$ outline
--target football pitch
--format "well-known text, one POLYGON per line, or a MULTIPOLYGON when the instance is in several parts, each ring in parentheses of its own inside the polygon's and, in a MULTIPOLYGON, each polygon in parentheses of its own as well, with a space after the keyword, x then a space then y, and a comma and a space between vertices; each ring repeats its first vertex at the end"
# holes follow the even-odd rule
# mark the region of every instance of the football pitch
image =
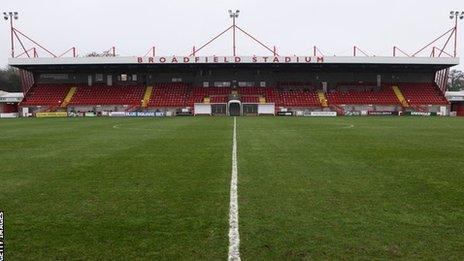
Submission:
MULTIPOLYGON (((177 117, 173 118, 100 118, 0 120, 0 210, 4 211, 5 260, 39 259, 83 259, 226 260, 229 254, 229 225, 234 117, 177 117)), ((259 117, 236 117, 236 128, 238 180, 238 224, 240 257, 244 260, 383 259, 462 259, 464 254, 464 119, 455 118, 381 117, 297 118, 259 117)))

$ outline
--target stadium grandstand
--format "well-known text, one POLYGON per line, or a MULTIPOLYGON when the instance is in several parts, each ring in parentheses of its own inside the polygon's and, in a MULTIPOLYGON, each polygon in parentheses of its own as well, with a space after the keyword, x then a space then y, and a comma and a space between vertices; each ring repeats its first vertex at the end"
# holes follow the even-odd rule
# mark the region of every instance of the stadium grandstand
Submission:
MULTIPOLYGON (((449 112, 449 104, 435 80, 436 73, 456 64, 456 60, 449 58, 404 58, 352 57, 348 59, 336 57, 322 57, 317 63, 229 63, 225 62, 211 63, 147 63, 148 59, 143 59, 140 63, 137 58, 108 57, 104 58, 53 58, 15 59, 10 64, 31 73, 35 82, 25 90, 26 96, 19 106, 35 113, 42 111, 94 112, 98 114, 109 112, 155 111, 170 115, 181 113, 225 115, 251 115, 287 112, 294 114, 315 111, 335 111, 341 114, 365 111, 372 112, 396 113, 402 111, 440 112, 444 110, 449 112)), ((314 59, 311 57, 299 57, 303 59, 314 59)), ((220 57, 223 61, 231 57, 220 57)), ((243 60, 253 57, 239 57, 243 60)), ((156 57, 158 61, 165 57, 156 57)), ((179 57, 183 62, 186 57, 179 57)))
MULTIPOLYGON (((70 48, 71 57, 58 56, 43 47, 52 57, 38 57, 36 46, 18 55, 12 54, 9 65, 20 69, 24 95, 24 100, 18 105, 22 116, 28 116, 40 113, 65 113, 73 115, 118 115, 144 113, 166 116, 173 115, 367 115, 397 115, 415 113, 450 115, 452 108, 445 96, 449 68, 459 64, 459 57, 445 52, 449 39, 442 48, 435 47, 439 40, 456 36, 457 26, 453 27, 440 37, 413 54, 407 54, 397 47, 393 47, 393 56, 389 57, 368 55, 358 47, 354 46, 352 56, 325 56, 315 46, 312 55, 300 56, 279 55, 276 48, 267 46, 237 25, 233 16, 233 25, 198 49, 194 47, 191 54, 184 56, 156 56, 155 47, 144 56, 123 57, 118 55, 114 47, 103 55, 89 55, 82 57, 76 55, 76 48, 70 48), (203 48, 228 31, 241 32, 269 51, 270 56, 240 56, 235 53, 235 37, 232 56, 202 56, 198 54, 203 48), (431 54, 425 57, 419 55, 431 47, 431 54)), ((27 36, 12 26, 15 37, 27 36)))

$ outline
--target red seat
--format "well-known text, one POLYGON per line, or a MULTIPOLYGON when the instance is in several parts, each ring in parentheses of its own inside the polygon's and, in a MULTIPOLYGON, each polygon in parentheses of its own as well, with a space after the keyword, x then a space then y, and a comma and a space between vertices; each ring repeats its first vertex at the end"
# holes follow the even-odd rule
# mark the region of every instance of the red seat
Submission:
POLYGON ((193 100, 190 105, 189 98, 191 95, 191 88, 188 84, 180 83, 161 83, 154 85, 154 88, 148 104, 149 107, 178 107, 193 106, 193 102, 201 102, 193 100))
POLYGON ((401 105, 396 95, 390 85, 381 86, 379 90, 376 90, 375 84, 340 84, 337 86, 337 90, 330 91, 326 95, 329 104, 338 105, 344 104, 349 105, 401 105), (349 90, 338 90, 341 88, 346 88, 349 90), (367 90, 364 88, 368 86, 367 90))
POLYGON ((140 105, 145 91, 145 87, 140 85, 117 85, 113 86, 99 85, 93 86, 77 86, 77 90, 70 102, 71 105, 140 105))
POLYGON ((62 84, 36 84, 28 91, 23 100, 20 104, 20 106, 60 106, 70 88, 70 85, 62 84))
POLYGON ((449 104, 443 94, 434 83, 403 83, 398 85, 399 86, 405 98, 410 105, 445 105, 449 104))

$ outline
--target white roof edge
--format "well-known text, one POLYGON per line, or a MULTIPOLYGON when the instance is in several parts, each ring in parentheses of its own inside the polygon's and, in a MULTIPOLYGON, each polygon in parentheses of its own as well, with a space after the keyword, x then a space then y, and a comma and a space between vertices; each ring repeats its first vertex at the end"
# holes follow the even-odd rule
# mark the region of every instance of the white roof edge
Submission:
POLYGON ((445 92, 445 96, 464 96, 464 90, 460 91, 447 91, 445 92))
POLYGON ((447 65, 451 66, 458 65, 460 61, 458 57, 387 57, 383 56, 363 57, 341 56, 276 56, 202 56, 158 56, 156 57, 118 56, 116 57, 85 57, 37 58, 9 58, 8 63, 12 66, 37 65, 55 65, 102 64, 229 64, 260 64, 264 63, 269 64, 366 64, 400 64, 423 65, 447 65))
POLYGON ((25 95, 21 92, 8 92, 1 90, 0 91, 0 97, 5 98, 23 98, 24 96, 25 95))

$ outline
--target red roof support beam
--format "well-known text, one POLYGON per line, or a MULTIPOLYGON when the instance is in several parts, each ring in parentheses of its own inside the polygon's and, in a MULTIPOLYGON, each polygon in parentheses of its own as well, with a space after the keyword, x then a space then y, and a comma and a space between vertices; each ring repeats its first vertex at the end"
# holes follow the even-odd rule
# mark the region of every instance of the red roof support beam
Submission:
POLYGON ((393 57, 396 57, 396 51, 398 51, 404 55, 408 57, 409 57, 411 56, 396 46, 394 46, 393 49, 393 57))
POLYGON ((67 50, 58 56, 59 57, 61 57, 68 53, 68 52, 73 51, 73 57, 77 56, 76 55, 76 51, 75 47, 71 47, 71 48, 67 50))
POLYGON ((24 51, 28 57, 29 59, 30 57, 30 56, 24 45, 21 40, 18 36, 16 32, 16 30, 15 32, 13 28, 13 31, 15 36, 18 40, 24 51))
POLYGON ((201 47, 197 49, 188 56, 195 56, 197 52, 198 52, 211 43, 224 34, 232 28, 234 26, 231 26, 229 27, 225 30, 213 38, 205 44, 201 46, 201 47))
POLYGON ((43 50, 51 55, 56 58, 57 56, 46 48, 41 45, 26 35, 24 34, 20 31, 15 28, 13 28, 14 31, 18 33, 22 36, 24 37, 39 47, 43 50))
MULTIPOLYGON (((438 56, 439 58, 444 51, 443 50, 445 49, 453 35, 454 34, 455 36, 456 32, 457 34, 456 27, 451 34, 449 36, 442 49, 437 48, 439 51, 440 49, 440 52, 438 56)), ((455 55, 454 57, 456 57, 455 55)), ((456 56, 456 53, 455 54, 456 56)))
POLYGON ((369 55, 365 52, 356 46, 354 46, 353 51, 353 56, 355 56, 356 58, 357 50, 358 50, 364 55, 367 57, 369 57, 369 55))
POLYGON ((243 33, 259 44, 263 47, 268 50, 276 56, 278 56, 278 54, 276 53, 274 53, 274 51, 270 48, 264 44, 254 37, 242 29, 238 26, 235 27, 240 30, 243 33))
POLYGON ((15 56, 14 58, 18 58, 30 51, 34 52, 34 47, 31 48, 26 51, 22 52, 22 53, 15 56))
POLYGON ((147 57, 151 51, 152 54, 152 57, 155 57, 156 51, 156 50, 155 46, 151 46, 153 47, 149 49, 143 56, 143 57, 147 57))
POLYGON ((440 53, 437 57, 440 57, 441 54, 445 54, 450 57, 453 57, 453 55, 447 52, 442 49, 439 49, 441 48, 435 46, 434 49, 435 51, 435 49, 441 52, 440 53))
POLYGON ((440 39, 442 38, 449 33, 453 31, 454 31, 455 28, 451 28, 440 36, 438 37, 428 44, 412 55, 412 57, 414 57, 421 52, 436 42, 440 39))
POLYGON ((313 49, 313 55, 316 56, 317 56, 317 52, 318 53, 323 56, 325 56, 320 49, 316 46, 314 46, 313 49))

